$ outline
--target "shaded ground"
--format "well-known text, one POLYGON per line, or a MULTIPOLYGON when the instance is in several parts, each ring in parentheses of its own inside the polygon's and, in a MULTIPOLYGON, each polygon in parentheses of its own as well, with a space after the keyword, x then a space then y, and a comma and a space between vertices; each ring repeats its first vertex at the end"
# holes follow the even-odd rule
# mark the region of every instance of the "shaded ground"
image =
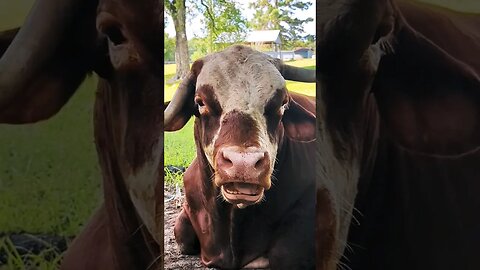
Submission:
POLYGON ((178 249, 175 241, 173 229, 175 223, 175 219, 180 212, 183 201, 183 191, 180 187, 166 186, 165 189, 165 211, 164 215, 165 219, 165 239, 164 241, 165 245, 164 270, 181 270, 200 269, 205 270, 214 268, 207 268, 202 265, 198 256, 191 256, 181 255, 178 249))

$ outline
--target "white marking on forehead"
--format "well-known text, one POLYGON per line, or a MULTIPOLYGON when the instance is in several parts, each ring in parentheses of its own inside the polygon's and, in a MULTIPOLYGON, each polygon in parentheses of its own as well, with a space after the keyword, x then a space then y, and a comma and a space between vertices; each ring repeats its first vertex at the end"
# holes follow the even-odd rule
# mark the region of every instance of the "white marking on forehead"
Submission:
POLYGON ((197 79, 197 88, 206 85, 212 86, 222 109, 225 113, 233 110, 237 110, 249 114, 255 111, 263 113, 265 105, 273 96, 277 90, 285 88, 285 80, 272 62, 272 58, 263 53, 252 50, 248 48, 244 48, 240 51, 230 48, 226 50, 212 55, 207 58, 197 79))

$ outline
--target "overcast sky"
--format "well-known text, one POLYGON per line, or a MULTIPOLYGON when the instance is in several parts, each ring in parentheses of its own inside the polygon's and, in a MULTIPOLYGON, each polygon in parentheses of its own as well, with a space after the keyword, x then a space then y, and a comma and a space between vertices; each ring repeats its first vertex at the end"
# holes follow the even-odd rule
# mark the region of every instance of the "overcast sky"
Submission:
MULTIPOLYGON (((205 35, 204 34, 201 29, 205 26, 201 23, 202 17, 198 16, 192 19, 187 17, 187 21, 186 25, 187 31, 187 38, 190 39, 194 37, 195 35, 200 37, 205 35)), ((308 17, 314 18, 314 21, 306 24, 304 24, 305 28, 305 33, 308 34, 315 35, 315 1, 309 1, 313 3, 308 10, 304 11, 296 11, 295 14, 299 19, 304 19, 308 17)), ((254 11, 247 6, 251 2, 255 2, 252 0, 236 0, 240 4, 243 15, 245 17, 249 20, 253 18, 254 11)), ((175 34, 173 22, 167 14, 165 15, 168 19, 168 23, 165 30, 172 38, 175 34)))

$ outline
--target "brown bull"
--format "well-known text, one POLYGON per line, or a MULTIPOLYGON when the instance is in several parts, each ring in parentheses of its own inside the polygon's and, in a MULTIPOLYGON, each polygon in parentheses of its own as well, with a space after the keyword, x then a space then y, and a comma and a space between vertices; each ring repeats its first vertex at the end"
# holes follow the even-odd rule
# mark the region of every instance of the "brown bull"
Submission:
POLYGON ((480 15, 466 14, 414 2, 382 0, 321 1, 316 5, 320 22, 317 49, 319 64, 317 68, 320 86, 319 105, 319 176, 324 192, 318 194, 323 203, 319 209, 318 260, 319 269, 335 269, 343 253, 345 257, 340 264, 351 269, 480 269, 477 246, 480 242, 480 198, 476 193, 480 188, 480 27, 480 15))
POLYGON ((61 269, 161 269, 163 262, 163 172, 162 168, 163 148, 163 106, 161 46, 163 15, 161 2, 157 0, 136 1, 116 0, 37 0, 21 29, 0 33, 0 122, 16 124, 31 123, 48 118, 57 113, 73 94, 89 72, 95 72, 100 76, 95 104, 94 120, 95 138, 103 178, 104 202, 80 235, 76 238, 64 257, 61 269))
POLYGON ((315 82, 314 72, 286 66, 264 54, 242 46, 232 46, 224 51, 212 54, 195 62, 187 79, 183 81, 165 112, 165 131, 179 130, 195 114, 194 132, 197 156, 184 175, 186 201, 175 225, 175 237, 183 254, 201 254, 201 260, 206 266, 224 269, 257 268, 286 269, 314 269, 314 243, 315 185, 314 177, 315 103, 314 98, 287 92, 284 79, 315 82))

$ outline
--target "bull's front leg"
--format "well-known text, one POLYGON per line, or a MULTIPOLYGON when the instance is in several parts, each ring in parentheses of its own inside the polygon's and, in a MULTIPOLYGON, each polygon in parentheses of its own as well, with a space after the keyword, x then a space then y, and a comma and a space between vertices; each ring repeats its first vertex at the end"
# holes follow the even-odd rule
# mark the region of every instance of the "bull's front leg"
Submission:
POLYGON ((174 230, 175 239, 179 247, 181 253, 187 255, 195 255, 200 253, 200 245, 199 240, 195 232, 191 222, 184 206, 184 207, 179 215, 176 219, 175 223, 174 230))

